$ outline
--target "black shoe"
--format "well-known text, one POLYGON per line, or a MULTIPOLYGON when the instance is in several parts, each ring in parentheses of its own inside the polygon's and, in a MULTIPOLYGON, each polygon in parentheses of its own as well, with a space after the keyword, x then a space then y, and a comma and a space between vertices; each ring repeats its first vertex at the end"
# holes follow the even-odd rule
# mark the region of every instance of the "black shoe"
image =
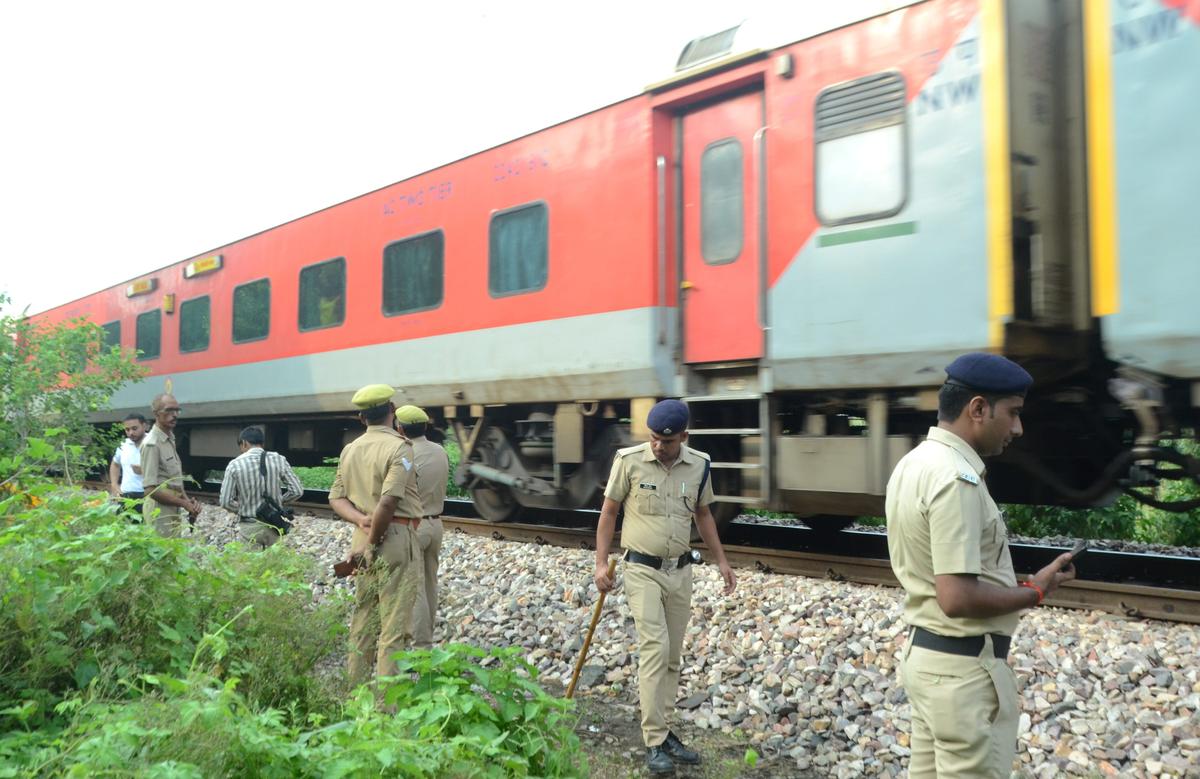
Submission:
POLYGON ((655 746, 647 748, 647 768, 651 774, 673 774, 675 770, 675 764, 671 758, 662 746, 655 746))
POLYGON ((674 733, 669 731, 665 741, 661 744, 661 748, 674 762, 689 765, 697 765, 701 763, 701 757, 699 753, 686 747, 683 744, 674 733))

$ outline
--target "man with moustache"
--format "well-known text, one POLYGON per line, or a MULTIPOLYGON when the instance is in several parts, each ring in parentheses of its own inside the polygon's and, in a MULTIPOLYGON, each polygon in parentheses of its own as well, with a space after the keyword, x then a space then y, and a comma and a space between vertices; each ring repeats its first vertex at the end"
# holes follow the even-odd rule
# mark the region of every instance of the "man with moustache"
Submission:
POLYGON ((142 441, 140 452, 143 482, 146 495, 142 512, 146 521, 153 521, 156 529, 162 536, 181 537, 185 515, 192 524, 201 512, 201 504, 187 495, 183 485, 182 464, 176 449, 175 428, 182 409, 173 394, 163 393, 153 399, 151 407, 155 420, 155 425, 142 441))
POLYGON ((998 455, 1023 431, 1021 414, 1032 377, 1020 366, 1004 357, 978 352, 960 356, 946 368, 948 377, 939 394, 938 426, 930 428, 927 439, 900 460, 889 481, 886 496, 887 536, 892 567, 905 592, 904 619, 911 626, 898 673, 912 706, 910 777, 1010 777, 1015 756, 1019 713, 1016 679, 1006 657, 1022 610, 1036 607, 1063 582, 1075 577, 1068 552, 1018 586, 1009 551, 1004 520, 985 483, 983 458, 998 455))

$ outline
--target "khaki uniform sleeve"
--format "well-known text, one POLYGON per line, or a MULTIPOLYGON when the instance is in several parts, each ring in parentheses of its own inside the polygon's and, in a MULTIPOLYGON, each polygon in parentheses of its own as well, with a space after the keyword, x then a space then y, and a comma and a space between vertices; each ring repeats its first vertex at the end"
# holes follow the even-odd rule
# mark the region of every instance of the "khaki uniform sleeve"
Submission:
POLYGON ((625 465, 625 458, 616 454, 605 490, 604 496, 621 504, 629 494, 629 482, 625 465))
POLYGON ((148 492, 154 487, 158 486, 164 481, 160 473, 160 453, 158 448, 154 443, 146 442, 141 448, 141 463, 144 489, 148 492))
POLYGON ((980 555, 982 529, 984 518, 978 493, 980 486, 955 478, 944 483, 931 497, 928 510, 931 556, 934 575, 959 574, 979 575, 982 570, 980 555))
POLYGON ((392 453, 388 468, 382 484, 381 496, 389 496, 401 499, 405 497, 409 482, 413 477, 413 455, 411 446, 398 446, 392 453))
MULTIPOLYGON (((712 486, 712 476, 710 471, 707 479, 704 479, 704 487, 698 501, 698 505, 703 506, 708 506, 715 502, 715 495, 712 486)), ((710 468, 710 463, 706 460, 703 467, 710 468)), ((702 478, 704 472, 702 469, 702 478)))
POLYGON ((343 474, 342 470, 345 462, 345 457, 348 446, 342 450, 337 468, 335 473, 335 477, 330 489, 329 496, 329 500, 347 497, 347 493, 343 479, 343 474))

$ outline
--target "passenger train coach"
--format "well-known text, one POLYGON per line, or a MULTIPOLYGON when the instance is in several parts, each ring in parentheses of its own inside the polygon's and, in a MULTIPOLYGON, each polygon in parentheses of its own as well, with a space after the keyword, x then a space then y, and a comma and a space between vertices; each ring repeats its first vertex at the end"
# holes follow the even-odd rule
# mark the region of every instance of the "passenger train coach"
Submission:
POLYGON ((383 381, 399 388, 397 400, 422 405, 458 433, 465 455, 459 475, 488 519, 509 519, 524 506, 595 506, 615 448, 646 437, 645 414, 657 398, 685 397, 693 410, 691 444, 711 453, 722 519, 749 505, 831 518, 880 513, 888 473, 932 423, 944 366, 959 352, 985 349, 1015 358, 1035 375, 1024 438, 989 470, 993 494, 1003 501, 1085 505, 1103 501, 1131 477, 1178 477, 1197 464, 1155 446, 1160 436, 1195 427, 1200 395, 1200 217, 1200 3, 1195 0, 847 0, 815 14, 807 29, 772 30, 790 43, 761 45, 735 27, 688 43, 674 73, 640 94, 39 314, 48 322, 86 316, 104 327, 112 343, 138 352, 151 377, 117 393, 109 420, 146 407, 168 378, 188 415, 180 423, 181 451, 194 475, 225 464, 244 422, 265 422, 269 445, 299 463, 319 463, 360 431, 348 400, 360 385, 383 381))

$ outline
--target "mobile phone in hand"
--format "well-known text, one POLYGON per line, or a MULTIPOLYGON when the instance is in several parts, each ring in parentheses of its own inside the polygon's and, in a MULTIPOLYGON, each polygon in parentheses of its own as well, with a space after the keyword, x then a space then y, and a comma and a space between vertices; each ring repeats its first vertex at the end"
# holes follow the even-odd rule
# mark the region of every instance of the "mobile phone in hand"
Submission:
POLYGON ((1084 539, 1080 539, 1074 545, 1070 553, 1071 557, 1067 564, 1063 566, 1062 570, 1064 570, 1070 565, 1074 564, 1077 559, 1089 549, 1089 545, 1088 541, 1084 539))

